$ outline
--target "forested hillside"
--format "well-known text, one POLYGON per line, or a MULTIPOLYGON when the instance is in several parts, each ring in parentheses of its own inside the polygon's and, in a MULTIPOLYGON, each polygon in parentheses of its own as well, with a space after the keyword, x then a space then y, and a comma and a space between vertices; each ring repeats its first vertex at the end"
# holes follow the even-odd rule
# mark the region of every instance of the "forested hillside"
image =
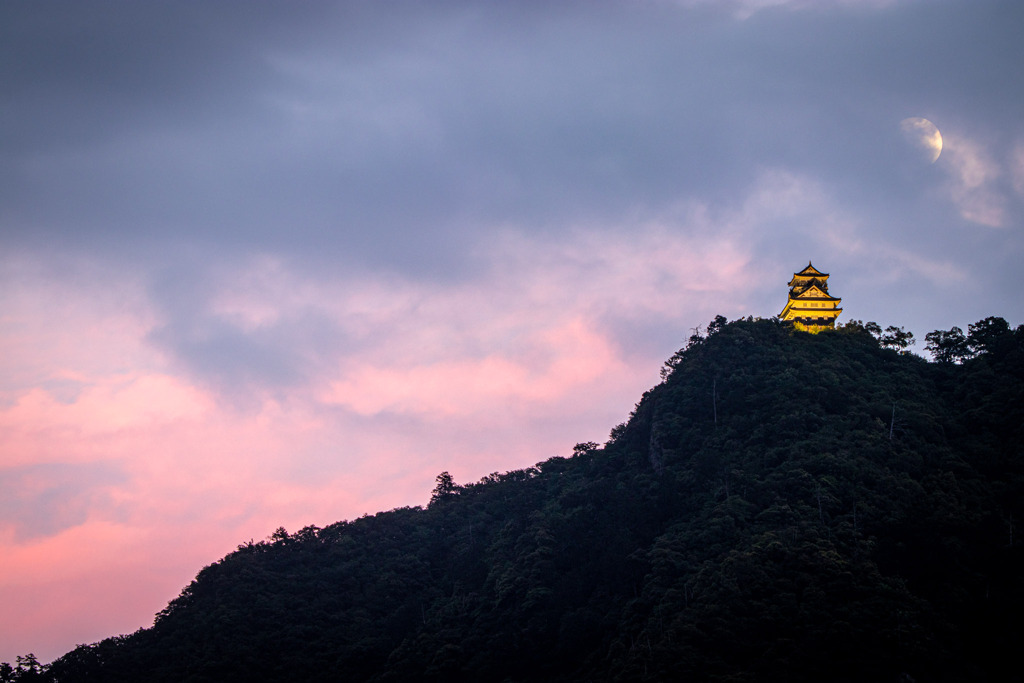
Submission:
POLYGON ((638 680, 932 681, 1001 680, 1024 638, 1024 547, 1015 525, 1024 517, 1024 329, 990 317, 965 335, 927 338, 938 363, 899 352, 908 340, 855 322, 817 335, 796 332, 776 320, 718 320, 666 363, 665 380, 644 395, 627 422, 613 429, 607 445, 579 444, 572 455, 461 485, 442 473, 428 507, 399 509, 319 528, 275 532, 266 542, 250 543, 200 572, 148 629, 76 649, 44 668, 27 661, 3 671, 3 680, 104 681, 437 681, 638 680))

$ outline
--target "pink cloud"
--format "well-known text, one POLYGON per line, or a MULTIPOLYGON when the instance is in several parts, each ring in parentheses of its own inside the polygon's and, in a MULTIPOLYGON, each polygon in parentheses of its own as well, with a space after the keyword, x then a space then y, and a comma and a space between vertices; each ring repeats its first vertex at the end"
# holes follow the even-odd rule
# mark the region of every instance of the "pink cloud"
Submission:
POLYGON ((399 506, 425 503, 437 472, 449 469, 461 482, 568 454, 576 441, 602 440, 657 377, 658 366, 674 347, 649 357, 625 356, 616 327, 646 321, 678 327, 681 340, 695 320, 708 319, 743 289, 749 262, 743 236, 752 219, 743 213, 714 217, 699 206, 683 206, 674 214, 637 222, 629 237, 599 226, 581 227, 560 242, 526 237, 511 229, 497 232, 478 252, 482 275, 470 282, 430 285, 388 277, 312 279, 267 256, 222 269, 200 303, 202 321, 243 336, 288 327, 279 352, 315 356, 316 372, 286 388, 250 385, 251 400, 240 409, 196 369, 187 369, 165 348, 154 348, 149 338, 165 314, 147 299, 144 279, 81 267, 88 277, 65 278, 27 262, 0 263, 0 278, 19 281, 12 305, 0 321, 0 339, 8 352, 0 360, 4 404, 0 404, 0 474, 16 475, 25 488, 15 517, 0 520, 0 660, 31 651, 47 660, 83 642, 143 627, 201 568, 249 539, 261 539, 281 524, 293 530, 399 506), (338 342, 308 344, 300 325, 307 316, 336 326, 338 342), (77 506, 73 515, 35 502, 52 499, 57 473, 77 506), (76 474, 102 465, 104 475, 69 483, 76 474))
POLYGON ((514 359, 491 355, 479 359, 439 361, 405 368, 357 366, 343 373, 344 379, 333 382, 323 399, 327 402, 348 407, 359 414, 368 415, 386 410, 432 414, 441 416, 487 414, 501 408, 526 403, 550 404, 603 376, 620 373, 626 368, 616 357, 610 343, 580 320, 566 321, 559 329, 542 331, 529 339, 514 359))

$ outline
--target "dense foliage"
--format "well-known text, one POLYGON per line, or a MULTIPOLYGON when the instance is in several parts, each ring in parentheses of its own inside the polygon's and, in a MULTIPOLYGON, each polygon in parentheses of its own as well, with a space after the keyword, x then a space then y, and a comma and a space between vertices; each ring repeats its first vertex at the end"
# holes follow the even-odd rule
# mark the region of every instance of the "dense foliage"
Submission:
POLYGON ((265 542, 249 543, 204 570, 158 616, 153 628, 77 648, 50 664, 4 668, 0 680, 104 681, 691 680, 959 681, 996 679, 1024 638, 1024 547, 1014 525, 1024 517, 1024 328, 983 320, 973 342, 931 363, 900 351, 910 342, 902 330, 856 323, 814 336, 773 320, 718 320, 666 363, 665 381, 645 394, 627 423, 614 428, 607 445, 579 444, 572 455, 461 486, 443 472, 426 509, 406 508, 293 533, 280 529, 265 542))

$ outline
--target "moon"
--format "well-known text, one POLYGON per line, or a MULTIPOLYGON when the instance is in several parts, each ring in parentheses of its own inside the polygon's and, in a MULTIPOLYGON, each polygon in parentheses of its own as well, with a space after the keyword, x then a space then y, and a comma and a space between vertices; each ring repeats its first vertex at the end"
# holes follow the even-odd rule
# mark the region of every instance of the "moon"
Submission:
POLYGON ((934 163, 941 153, 943 146, 942 136, 938 128, 930 120, 920 117, 904 118, 900 123, 900 127, 905 139, 919 149, 930 163, 934 163))

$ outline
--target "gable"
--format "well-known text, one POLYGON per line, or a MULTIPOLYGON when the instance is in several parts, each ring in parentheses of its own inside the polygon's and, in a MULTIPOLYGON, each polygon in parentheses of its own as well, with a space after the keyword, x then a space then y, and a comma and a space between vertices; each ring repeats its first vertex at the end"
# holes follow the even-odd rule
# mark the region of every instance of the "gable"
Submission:
POLYGON ((800 299, 811 298, 822 298, 831 299, 827 292, 826 292, 816 285, 812 285, 807 289, 797 295, 796 298, 800 299))
POLYGON ((822 276, 828 275, 818 270, 810 263, 806 267, 798 273, 795 273, 796 276, 805 276, 809 277, 822 276))

